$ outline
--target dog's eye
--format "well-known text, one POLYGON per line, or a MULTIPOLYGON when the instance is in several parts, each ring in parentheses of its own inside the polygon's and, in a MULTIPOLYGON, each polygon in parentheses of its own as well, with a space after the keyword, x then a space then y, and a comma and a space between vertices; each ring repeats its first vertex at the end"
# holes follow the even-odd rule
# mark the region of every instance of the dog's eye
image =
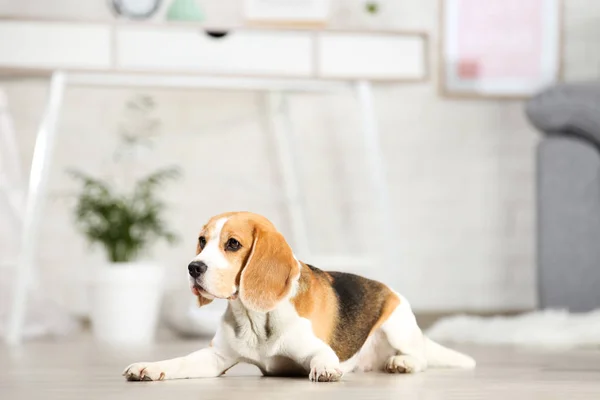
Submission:
POLYGON ((239 250, 240 247, 241 249, 241 244, 236 239, 232 238, 230 238, 227 242, 225 248, 225 250, 230 251, 235 251, 239 250))
POLYGON ((206 238, 204 236, 200 236, 198 240, 199 245, 201 250, 204 249, 204 248, 206 244, 206 238))

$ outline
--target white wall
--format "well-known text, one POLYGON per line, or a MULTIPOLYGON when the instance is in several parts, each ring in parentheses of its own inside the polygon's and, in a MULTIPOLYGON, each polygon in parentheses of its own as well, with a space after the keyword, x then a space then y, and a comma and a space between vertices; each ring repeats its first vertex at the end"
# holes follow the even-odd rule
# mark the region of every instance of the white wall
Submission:
MULTIPOLYGON (((362 273, 385 280, 408 297, 418 310, 490 310, 535 307, 534 224, 534 147, 539 137, 524 118, 522 101, 458 100, 443 98, 437 94, 437 77, 434 73, 431 81, 421 84, 379 86, 375 93, 397 228, 397 263, 362 273)), ((226 210, 247 209, 266 214, 287 233, 288 228, 271 136, 263 131, 262 99, 259 93, 146 90, 156 99, 163 134, 156 152, 146 167, 179 161, 184 169, 184 179, 168 188, 166 195, 173 207, 169 219, 185 240, 171 249, 160 245, 151 255, 169 266, 173 282, 183 283, 186 264, 192 254, 197 230, 210 215, 226 210)), ((304 156, 304 184, 315 251, 378 252, 382 241, 375 223, 375 211, 366 207, 369 197, 358 128, 357 108, 351 96, 294 95, 290 101, 304 156)), ((65 177, 64 168, 75 165, 99 174, 107 165, 124 103, 134 92, 128 90, 74 88, 67 91, 51 182, 52 196, 46 212, 39 263, 44 279, 44 289, 76 311, 85 311, 85 291, 77 278, 85 275, 90 263, 102 262, 102 253, 89 249, 70 225, 72 183, 65 177)), ((570 81, 600 77, 600 4, 594 0, 566 0, 565 75, 570 81)), ((45 99, 46 81, 23 79, 1 82, 7 92, 25 163, 30 161, 34 135, 45 99)), ((438 0, 404 0, 384 2, 381 27, 427 30, 431 37, 431 63, 436 72, 438 36, 438 0)), ((12 1, 0 0, 0 13, 22 13, 93 18, 108 17, 102 1, 46 0, 12 1)), ((201 1, 211 23, 240 23, 237 0, 201 1)), ((353 1, 335 10, 334 25, 360 27, 366 22, 354 9, 361 1, 353 1)), ((12 248, 10 234, 5 233, 0 242, 0 253, 12 248)))

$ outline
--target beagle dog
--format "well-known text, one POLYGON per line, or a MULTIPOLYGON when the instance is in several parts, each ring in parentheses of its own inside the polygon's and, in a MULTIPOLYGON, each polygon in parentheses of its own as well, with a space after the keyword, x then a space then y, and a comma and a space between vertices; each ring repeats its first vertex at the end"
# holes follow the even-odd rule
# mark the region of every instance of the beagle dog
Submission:
POLYGON ((266 218, 249 212, 233 212, 214 216, 199 233, 196 255, 187 268, 191 290, 201 306, 217 299, 227 299, 228 305, 220 326, 209 347, 178 358, 155 362, 133 363, 122 372, 126 379, 136 381, 217 377, 238 363, 244 362, 256 365, 265 376, 307 375, 311 381, 320 382, 338 381, 346 372, 378 370, 393 373, 416 373, 430 367, 474 368, 476 362, 470 357, 439 345, 423 335, 407 300, 382 283, 348 273, 324 271, 298 260, 284 238, 266 218))

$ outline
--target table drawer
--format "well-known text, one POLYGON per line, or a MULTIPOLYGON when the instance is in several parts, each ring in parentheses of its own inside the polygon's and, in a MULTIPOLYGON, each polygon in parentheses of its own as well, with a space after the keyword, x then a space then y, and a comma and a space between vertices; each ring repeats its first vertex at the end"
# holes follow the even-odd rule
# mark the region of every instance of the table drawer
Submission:
POLYGON ((426 75, 425 55, 426 47, 424 38, 418 35, 407 35, 403 36, 386 34, 322 33, 319 37, 317 45, 318 62, 317 67, 319 76, 323 78, 362 78, 400 80, 413 80, 424 79, 426 75))
POLYGON ((164 71, 183 70, 192 72, 225 74, 274 75, 306 77, 311 75, 313 66, 312 55, 312 41, 310 35, 302 32, 281 32, 233 31, 221 38, 214 38, 199 30, 168 30, 137 28, 120 28, 117 33, 117 67, 122 69, 164 71))
POLYGON ((80 24, 53 22, 0 21, 0 67, 15 67, 46 68, 50 69, 61 68, 105 69, 110 67, 110 34, 111 30, 109 26, 97 24, 80 24))

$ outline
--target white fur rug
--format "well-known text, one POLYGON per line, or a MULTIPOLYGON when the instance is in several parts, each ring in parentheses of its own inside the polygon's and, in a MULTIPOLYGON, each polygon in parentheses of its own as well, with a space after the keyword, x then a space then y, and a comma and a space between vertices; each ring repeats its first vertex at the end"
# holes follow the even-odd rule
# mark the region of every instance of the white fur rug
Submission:
POLYGON ((547 310, 532 312, 510 317, 478 317, 462 315, 441 319, 425 332, 432 339, 445 342, 536 347, 557 350, 563 350, 581 348, 600 347, 600 310, 584 313, 572 313, 562 310, 547 310))

